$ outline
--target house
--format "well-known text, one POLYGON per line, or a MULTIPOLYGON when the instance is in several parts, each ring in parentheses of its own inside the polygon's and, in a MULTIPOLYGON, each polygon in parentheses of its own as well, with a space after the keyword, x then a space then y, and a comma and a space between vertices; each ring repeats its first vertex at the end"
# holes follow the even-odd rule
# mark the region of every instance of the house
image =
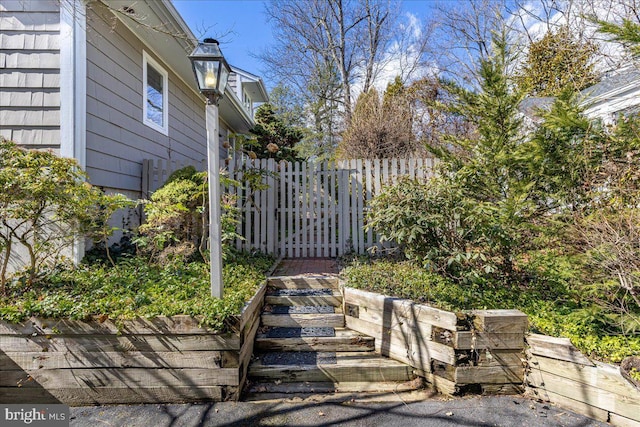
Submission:
MULTIPOLYGON (((143 161, 147 159, 159 159, 169 163, 200 165, 207 156, 205 114, 206 99, 199 92, 188 56, 197 44, 196 39, 170 0, 89 1, 83 0, 1 0, 0 5, 0 136, 29 148, 53 150, 61 156, 76 158, 89 177, 91 183, 109 192, 118 192, 134 199, 141 198, 143 161)), ((253 104, 267 102, 267 94, 261 78, 243 70, 233 70, 219 109, 219 142, 226 141, 230 133, 246 133, 254 125, 253 104)), ((135 226, 139 219, 135 211, 119 220, 118 226, 135 226)), ((230 154, 220 145, 222 159, 230 154)))
MULTIPOLYGON (((206 157, 205 98, 199 93, 188 56, 196 45, 196 38, 169 0, 126 1, 40 0, 3 0, 0 5, 0 136, 30 148, 51 149, 63 156, 76 158, 89 175, 92 184, 136 198, 141 196, 142 159, 160 159, 170 162, 200 164, 206 157)), ((233 70, 224 97, 220 103, 220 142, 225 141, 229 133, 246 133, 253 125, 253 105, 267 101, 267 94, 261 78, 242 70, 233 70)), ((229 154, 221 147, 222 159, 229 154)))
POLYGON ((627 115, 640 112, 640 70, 633 65, 629 65, 613 72, 608 73, 600 82, 582 91, 584 97, 583 104, 586 107, 585 114, 593 118, 600 118, 606 123, 614 123, 620 114, 627 115))

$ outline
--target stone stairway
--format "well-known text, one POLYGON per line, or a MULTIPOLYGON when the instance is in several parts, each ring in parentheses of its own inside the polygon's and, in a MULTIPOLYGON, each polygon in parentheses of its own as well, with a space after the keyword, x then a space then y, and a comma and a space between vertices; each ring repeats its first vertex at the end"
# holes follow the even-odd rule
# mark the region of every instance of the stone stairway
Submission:
POLYGON ((422 383, 416 379, 410 366, 379 355, 375 351, 374 338, 353 331, 345 327, 342 299, 337 277, 328 275, 272 277, 268 279, 268 290, 254 349, 254 357, 249 368, 249 397, 266 393, 310 393, 407 391, 418 388, 422 383))

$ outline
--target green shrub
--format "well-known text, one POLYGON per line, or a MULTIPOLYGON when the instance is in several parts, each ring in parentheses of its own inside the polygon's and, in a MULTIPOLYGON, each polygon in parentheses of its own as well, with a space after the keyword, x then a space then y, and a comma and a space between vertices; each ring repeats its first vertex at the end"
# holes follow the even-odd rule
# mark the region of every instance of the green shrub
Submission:
MULTIPOLYGON (((200 259, 207 260, 206 252, 209 227, 209 209, 207 173, 196 171, 194 167, 188 166, 172 173, 163 186, 153 193, 150 199, 144 206, 146 221, 139 228, 140 236, 135 240, 153 261, 164 262, 173 259, 194 260, 198 254, 200 259)), ((226 259, 231 248, 226 244, 236 238, 237 210, 234 197, 224 193, 221 198, 223 255, 226 259)), ((231 182, 227 178, 226 185, 231 182)))
POLYGON ((264 272, 272 265, 273 258, 262 255, 234 254, 233 260, 226 262, 223 267, 224 299, 210 297, 209 266, 202 262, 185 263, 178 260, 160 266, 149 264, 147 259, 139 257, 122 258, 114 268, 103 264, 82 265, 74 269, 70 268, 58 269, 37 289, 25 290, 14 283, 8 286, 8 295, 0 300, 0 319, 12 322, 21 322, 31 316, 84 320, 96 316, 107 317, 117 322, 138 317, 149 318, 162 315, 167 316, 183 314, 201 317, 203 325, 222 331, 228 331, 228 318, 240 313, 246 301, 253 296, 258 286, 265 278, 264 272))
POLYGON ((14 143, 0 138, 0 220, 0 293, 4 294, 8 276, 8 266, 18 244, 27 249, 28 261, 26 268, 25 285, 29 286, 45 275, 47 269, 64 260, 65 249, 69 248, 77 237, 84 234, 105 242, 114 230, 106 224, 110 216, 116 210, 130 203, 121 195, 104 195, 99 189, 86 182, 87 177, 74 159, 62 158, 49 151, 27 150, 19 147, 14 143))

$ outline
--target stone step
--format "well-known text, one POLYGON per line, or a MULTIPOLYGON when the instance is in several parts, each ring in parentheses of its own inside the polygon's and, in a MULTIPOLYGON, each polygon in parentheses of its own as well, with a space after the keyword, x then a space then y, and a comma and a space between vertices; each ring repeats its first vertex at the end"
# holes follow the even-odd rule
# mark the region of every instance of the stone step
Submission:
POLYGON ((253 360, 249 367, 249 376, 254 381, 305 382, 383 382, 410 381, 415 378, 411 366, 384 357, 372 352, 274 352, 260 355, 257 359, 253 360))
POLYGON ((301 275, 299 276, 274 276, 267 279, 268 286, 273 288, 280 289, 337 289, 339 286, 339 280, 337 276, 329 275, 301 275))
POLYGON ((377 382, 333 382, 329 381, 321 382, 304 382, 286 383, 262 382, 252 383, 247 391, 252 394, 261 393, 295 394, 332 393, 367 393, 402 392, 423 389, 425 385, 422 378, 418 377, 412 381, 399 382, 389 381, 385 382, 381 381, 377 382))
POLYGON ((293 352, 306 351, 337 352, 366 352, 374 350, 374 338, 356 332, 345 328, 337 328, 332 336, 304 336, 309 335, 300 330, 300 336, 273 337, 278 333, 270 333, 271 331, 262 334, 258 334, 255 342, 256 350, 263 351, 293 352))
POLYGON ((345 321, 344 316, 342 312, 335 313, 316 313, 298 314, 294 313, 290 314, 275 314, 264 312, 261 317, 262 326, 281 327, 345 327, 345 321))
POLYGON ((332 289, 279 289, 269 293, 265 297, 265 304, 292 306, 298 305, 309 306, 342 306, 343 297, 339 291, 332 289))

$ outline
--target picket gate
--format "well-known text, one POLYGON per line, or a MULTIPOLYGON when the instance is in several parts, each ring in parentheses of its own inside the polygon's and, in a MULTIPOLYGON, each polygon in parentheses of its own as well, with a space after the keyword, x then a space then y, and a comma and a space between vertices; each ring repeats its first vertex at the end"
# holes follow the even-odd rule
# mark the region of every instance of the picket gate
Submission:
POLYGON ((237 205, 240 215, 237 232, 242 237, 235 240, 236 247, 241 250, 256 250, 288 258, 335 257, 350 252, 362 254, 372 247, 380 247, 378 236, 371 230, 365 230, 368 203, 384 186, 397 181, 399 177, 405 176, 416 179, 426 179, 434 174, 434 160, 430 158, 380 159, 356 159, 333 162, 276 162, 272 159, 248 159, 244 158, 229 165, 229 177, 243 183, 249 175, 255 178, 260 175, 260 188, 254 189, 247 185, 232 187, 227 191, 237 196, 237 205))

